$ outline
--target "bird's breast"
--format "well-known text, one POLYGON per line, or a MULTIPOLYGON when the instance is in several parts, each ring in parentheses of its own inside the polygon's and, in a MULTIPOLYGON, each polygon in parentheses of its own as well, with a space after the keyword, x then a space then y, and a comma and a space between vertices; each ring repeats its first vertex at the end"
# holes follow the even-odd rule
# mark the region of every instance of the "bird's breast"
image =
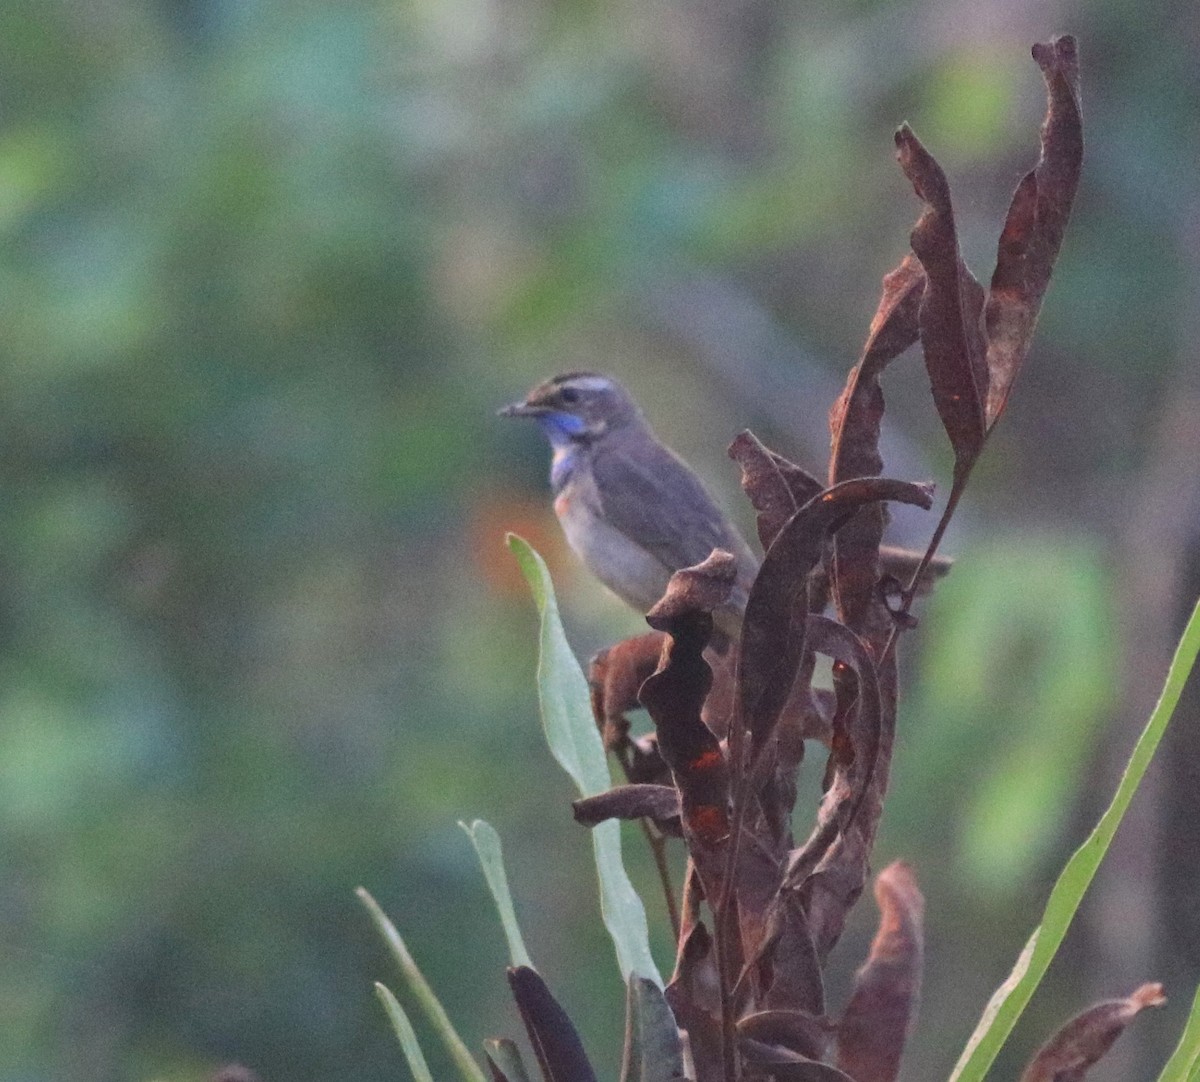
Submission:
POLYGON ((572 481, 578 473, 583 472, 586 468, 585 456, 587 452, 578 442, 570 442, 554 444, 550 475, 551 489, 556 495, 561 493, 572 481))
POLYGON ((612 526, 604 518, 589 478, 578 476, 560 490, 554 501, 554 509, 569 544, 593 574, 620 598, 644 613, 661 597, 671 574, 658 559, 612 526))

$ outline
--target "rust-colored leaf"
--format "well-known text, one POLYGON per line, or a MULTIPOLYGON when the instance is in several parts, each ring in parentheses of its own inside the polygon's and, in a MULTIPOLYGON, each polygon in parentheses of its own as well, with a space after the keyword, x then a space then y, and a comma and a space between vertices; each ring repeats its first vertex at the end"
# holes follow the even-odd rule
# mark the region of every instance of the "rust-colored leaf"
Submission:
POLYGON ((918 1007, 923 964, 923 922, 924 900, 909 866, 897 861, 880 872, 875 881, 875 895, 880 911, 880 923, 866 963, 857 974, 854 991, 837 1026, 837 1066, 859 1082, 893 1082, 899 1073, 900 1059, 918 1007))
POLYGON ((679 792, 674 787, 654 784, 630 784, 615 787, 607 792, 575 800, 572 805, 575 820, 582 825, 590 827, 612 818, 628 820, 644 818, 652 819, 661 826, 669 828, 673 820, 676 834, 680 812, 679 792))
MULTIPOLYGON (((878 447, 885 402, 879 378, 889 363, 906 350, 918 339, 920 302, 925 286, 924 269, 911 253, 883 279, 882 293, 859 364, 852 368, 845 388, 830 414, 832 442, 829 479, 831 484, 857 477, 879 475, 884 468, 878 447)), ((876 505, 863 508, 834 538, 832 588, 839 615, 850 626, 860 631, 873 598, 879 571, 877 554, 885 523, 885 508, 876 505)))
POLYGON ((968 471, 980 452, 985 437, 984 408, 988 385, 987 365, 980 320, 984 299, 983 289, 963 264, 958 244, 948 184, 941 168, 907 125, 900 126, 895 137, 898 161, 925 207, 910 237, 912 249, 924 268, 927 281, 919 312, 920 336, 935 405, 956 455, 956 474, 968 471))
POLYGON ((750 593, 743 626, 738 681, 740 715, 751 737, 751 747, 756 751, 765 745, 788 698, 804 654, 808 606, 807 577, 821 557, 827 534, 837 530, 859 507, 875 501, 894 500, 928 508, 932 498, 928 486, 876 478, 860 478, 836 484, 800 509, 784 526, 769 549, 750 593))
MULTIPOLYGON (((674 573, 664 596, 647 615, 647 622, 669 636, 657 670, 643 684, 639 696, 657 728, 659 751, 670 768, 681 798, 681 812, 685 835, 697 840, 701 852, 710 851, 728 837, 728 768, 717 739, 700 718, 712 681, 712 671, 702 655, 713 630, 712 610, 727 600, 738 571, 735 557, 717 549, 701 565, 674 573)), ((712 889, 712 874, 719 862, 706 860, 700 872, 706 879, 706 889, 712 889)))
POLYGON ((665 639, 661 632, 651 631, 641 635, 619 641, 596 654, 590 662, 588 678, 593 714, 604 739, 606 749, 619 754, 628 741, 629 723, 625 715, 639 706, 638 691, 642 683, 657 667, 665 639))
POLYGON ((985 311, 987 358, 990 380, 986 405, 986 424, 990 431, 1002 414, 1030 344, 1041 305, 1065 231, 1079 179, 1083 153, 1082 119, 1079 101, 1079 77, 1075 38, 1063 36, 1033 47, 1033 57, 1041 69, 1048 92, 1047 114, 1041 130, 1040 156, 1035 168, 1024 177, 1016 189, 999 241, 997 262, 985 311))
POLYGON ((507 969, 508 980, 545 1082, 595 1082, 595 1075, 573 1023, 536 971, 526 965, 507 969))
POLYGON ((1071 1020, 1040 1049, 1021 1077, 1021 1082, 1082 1082, 1090 1068, 1105 1054, 1131 1021, 1145 1008, 1161 1006, 1166 1001, 1161 983, 1146 983, 1125 998, 1101 1002, 1071 1020))
POLYGON ((729 457, 739 464, 742 472, 741 485, 757 514, 757 532, 764 551, 768 549, 781 529, 798 509, 822 491, 823 487, 819 480, 797 465, 767 448, 750 431, 742 431, 728 447, 729 457))

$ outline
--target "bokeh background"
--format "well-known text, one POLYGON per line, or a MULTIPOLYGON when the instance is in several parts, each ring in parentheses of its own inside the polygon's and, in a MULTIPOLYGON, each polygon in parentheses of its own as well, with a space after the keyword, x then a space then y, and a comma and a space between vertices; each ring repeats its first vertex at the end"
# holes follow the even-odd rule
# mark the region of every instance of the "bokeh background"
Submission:
MULTIPOLYGON (((504 942, 459 818, 487 817, 503 834, 518 911, 536 961, 578 1021, 604 1078, 618 1063, 622 988, 597 913, 589 844, 567 811, 570 788, 544 750, 535 713, 533 610, 501 538, 515 528, 547 552, 581 656, 640 625, 581 573, 558 537, 546 491, 547 456, 533 427, 495 419, 494 409, 557 370, 598 367, 628 382, 656 425, 749 525, 723 448, 743 426, 818 471, 827 455, 826 413, 864 337, 882 276, 903 254, 918 206, 892 159, 891 131, 907 118, 950 174, 967 258, 985 279, 1012 185, 1033 160, 1045 95, 1028 45, 1067 30, 1081 39, 1088 149, 1081 193, 1028 367, 948 541, 958 566, 906 643, 907 687, 891 802, 875 864, 908 856, 927 891, 929 976, 906 1077, 945 1077, 983 1004, 1022 946, 1056 870, 1101 809, 1159 685, 1188 601, 1200 590, 1200 180, 1200 8, 1190 2, 920 0, 800 4, 766 0, 353 0, 337 3, 206 0, 9 0, 0 11, 0 1080, 15 1082, 197 1081, 231 1059, 252 1065, 266 1082, 405 1077, 369 982, 395 976, 351 891, 364 883, 389 910, 469 1041, 520 1028, 503 983, 504 942)), ((1172 1004, 1136 1025, 1098 1078, 1151 1077, 1168 1054, 1200 973, 1200 739, 1194 691, 1103 876, 998 1076, 1085 1002, 1161 978, 1172 1004)), ((893 474, 947 480, 949 455, 915 354, 890 372, 887 452, 893 474)), ((835 957, 834 1003, 865 951, 875 915, 865 899, 835 957)), ((660 933, 665 920, 635 832, 629 859, 660 933)), ((917 544, 930 525, 906 514, 897 537, 917 544)))

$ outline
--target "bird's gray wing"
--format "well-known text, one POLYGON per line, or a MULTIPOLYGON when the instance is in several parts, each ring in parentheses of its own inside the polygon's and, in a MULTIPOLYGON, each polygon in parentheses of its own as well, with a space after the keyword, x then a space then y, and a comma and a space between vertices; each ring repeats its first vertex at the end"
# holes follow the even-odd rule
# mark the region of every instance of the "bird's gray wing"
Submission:
POLYGON ((737 557, 740 565, 751 568, 757 563, 742 537, 717 506, 691 469, 671 451, 652 440, 638 440, 636 449, 620 445, 596 448, 593 458, 593 472, 604 518, 612 527, 649 552, 671 572, 703 561, 714 548, 724 548, 737 557))

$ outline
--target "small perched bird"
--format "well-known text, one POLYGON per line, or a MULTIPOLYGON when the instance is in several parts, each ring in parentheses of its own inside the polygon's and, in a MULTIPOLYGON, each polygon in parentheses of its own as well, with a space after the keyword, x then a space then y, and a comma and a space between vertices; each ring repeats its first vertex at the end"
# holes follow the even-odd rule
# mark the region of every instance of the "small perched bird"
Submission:
POLYGON ((729 602, 713 614, 718 628, 732 639, 737 633, 759 562, 744 540, 685 462, 659 441, 628 392, 613 378, 589 372, 572 372, 555 377, 535 387, 524 400, 501 409, 500 415, 534 418, 547 436, 553 452, 551 478, 555 511, 569 543, 592 573, 619 597, 644 614, 662 597, 673 572, 702 562, 717 547, 736 556, 739 572, 729 602))

